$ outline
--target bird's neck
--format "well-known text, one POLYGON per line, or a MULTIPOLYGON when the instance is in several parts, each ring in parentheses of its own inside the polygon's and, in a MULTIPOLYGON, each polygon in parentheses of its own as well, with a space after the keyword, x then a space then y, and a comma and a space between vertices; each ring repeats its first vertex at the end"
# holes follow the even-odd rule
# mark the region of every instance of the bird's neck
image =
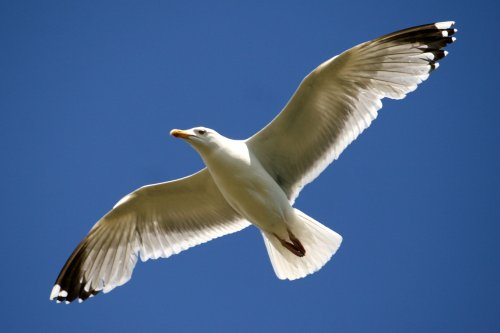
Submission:
POLYGON ((245 142, 240 140, 233 140, 224 138, 219 144, 208 147, 203 147, 206 149, 199 149, 198 152, 209 169, 217 169, 224 168, 225 165, 244 164, 249 164, 251 159, 249 150, 245 142))

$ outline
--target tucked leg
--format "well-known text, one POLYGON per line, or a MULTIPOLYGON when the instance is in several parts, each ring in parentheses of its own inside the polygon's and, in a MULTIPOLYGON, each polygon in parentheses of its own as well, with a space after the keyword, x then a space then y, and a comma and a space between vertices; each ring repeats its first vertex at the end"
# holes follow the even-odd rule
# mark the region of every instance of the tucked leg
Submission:
POLYGON ((290 231, 291 230, 287 230, 291 242, 289 242, 285 240, 280 238, 275 234, 274 235, 280 242, 287 249, 294 254, 299 257, 303 257, 306 253, 305 249, 301 243, 290 231))

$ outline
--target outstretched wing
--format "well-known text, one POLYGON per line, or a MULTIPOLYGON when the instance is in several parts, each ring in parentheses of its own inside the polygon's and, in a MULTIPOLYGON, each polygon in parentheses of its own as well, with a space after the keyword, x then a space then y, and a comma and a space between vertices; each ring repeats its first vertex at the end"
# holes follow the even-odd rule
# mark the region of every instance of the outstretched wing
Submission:
POLYGON ((115 207, 100 220, 94 226, 74 251, 61 271, 49 298, 59 301, 71 302, 77 298, 80 302, 101 291, 107 292, 125 283, 130 279, 138 257, 143 261, 150 259, 165 258, 194 246, 218 237, 241 230, 250 224, 236 213, 224 199, 206 168, 196 174, 174 181, 142 187, 120 200, 115 207))
POLYGON ((304 79, 291 99, 279 115, 263 129, 247 140, 247 143, 264 167, 282 187, 292 203, 302 188, 317 177, 377 116, 377 112, 382 106, 381 100, 386 97, 393 99, 402 99, 428 77, 430 72, 438 67, 437 61, 445 56, 448 52, 441 50, 456 39, 450 36, 457 31, 452 28, 455 22, 440 22, 411 28, 392 33, 354 47, 320 65, 304 79))

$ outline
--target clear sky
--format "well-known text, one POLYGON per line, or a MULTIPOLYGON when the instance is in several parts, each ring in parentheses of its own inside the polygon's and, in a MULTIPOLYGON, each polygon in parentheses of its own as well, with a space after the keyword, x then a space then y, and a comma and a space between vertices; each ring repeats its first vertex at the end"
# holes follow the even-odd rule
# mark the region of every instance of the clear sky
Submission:
POLYGON ((355 1, 259 1, 246 3, 233 1, 60 1, 0 1, 0 118, 2 243, 0 331, 7 332, 406 332, 499 332, 500 299, 500 137, 498 41, 499 1, 435 1, 426 3, 402 0, 355 1), (386 101, 378 119, 316 181, 305 188, 295 206, 343 235, 344 241, 338 253, 320 272, 294 283, 276 279, 259 232, 253 227, 192 249, 169 259, 139 263, 129 284, 81 304, 61 305, 47 299, 53 284, 67 257, 96 221, 124 195, 141 186, 185 176, 203 167, 200 157, 185 143, 168 136, 171 129, 205 125, 233 138, 246 138, 265 125, 279 112, 304 76, 321 62, 361 42, 405 27, 445 20, 457 20, 457 42, 449 47, 450 54, 424 84, 402 101, 386 101))

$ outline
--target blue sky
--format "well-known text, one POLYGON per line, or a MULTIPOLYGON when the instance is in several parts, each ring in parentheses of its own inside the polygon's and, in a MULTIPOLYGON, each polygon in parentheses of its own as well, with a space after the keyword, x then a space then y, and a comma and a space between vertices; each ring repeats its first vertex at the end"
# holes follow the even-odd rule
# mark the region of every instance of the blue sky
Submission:
POLYGON ((4 1, 0 3, 0 162, 2 219, 1 330, 5 332, 147 332, 160 331, 277 332, 491 332, 499 330, 498 311, 500 304, 500 212, 500 116, 498 107, 499 47, 496 34, 500 8, 496 1, 416 3, 412 1, 381 0, 361 2, 315 1, 274 1, 245 3, 210 1, 4 1), (191 147, 168 136, 170 129, 206 125, 232 138, 246 138, 265 125, 279 112, 304 76, 323 61, 359 43, 402 28, 443 20, 457 20, 458 42, 448 48, 450 54, 424 84, 402 101, 386 101, 377 120, 313 183, 305 188, 295 206, 343 235, 344 241, 338 253, 320 272, 299 281, 286 282, 276 279, 259 232, 254 228, 207 243, 168 259, 138 264, 130 283, 82 304, 60 305, 48 301, 52 285, 67 257, 88 231, 122 196, 143 185, 181 177, 202 168, 202 161, 191 147))

